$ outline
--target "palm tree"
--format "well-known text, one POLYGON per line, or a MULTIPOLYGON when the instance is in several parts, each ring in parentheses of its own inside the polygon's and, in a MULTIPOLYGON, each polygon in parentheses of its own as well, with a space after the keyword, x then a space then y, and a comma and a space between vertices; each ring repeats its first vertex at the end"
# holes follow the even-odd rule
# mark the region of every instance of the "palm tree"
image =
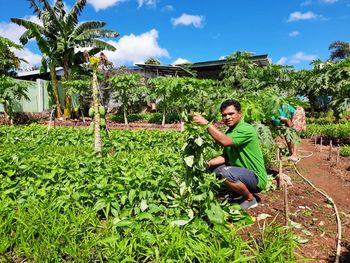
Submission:
POLYGON ((350 44, 349 42, 339 41, 334 41, 336 42, 332 42, 329 47, 329 50, 333 50, 331 52, 330 59, 333 60, 343 59, 349 57, 350 55, 350 44))
MULTIPOLYGON (((83 61, 83 52, 77 52, 76 48, 91 48, 88 54, 93 55, 103 50, 108 50, 115 51, 115 47, 98 38, 105 38, 116 37, 119 35, 117 32, 101 28, 107 24, 105 22, 97 21, 89 21, 78 24, 78 18, 85 6, 87 2, 86 0, 77 0, 69 12, 65 11, 63 0, 57 0, 52 7, 47 0, 29 0, 34 11, 43 22, 44 29, 43 33, 50 46, 52 52, 49 57, 52 59, 53 53, 57 60, 57 64, 63 67, 64 71, 64 80, 68 81, 72 67, 77 64, 77 61, 83 61)), ((71 109, 71 99, 66 93, 66 87, 65 92, 64 113, 66 117, 70 117, 71 109)), ((22 19, 14 19, 13 22, 25 26, 22 19)))

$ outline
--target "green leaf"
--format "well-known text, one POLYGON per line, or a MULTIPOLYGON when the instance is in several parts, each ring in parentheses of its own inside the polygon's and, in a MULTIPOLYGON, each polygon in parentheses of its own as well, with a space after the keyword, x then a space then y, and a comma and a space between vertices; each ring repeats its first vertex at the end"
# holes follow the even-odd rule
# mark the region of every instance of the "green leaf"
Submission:
POLYGON ((143 213, 148 207, 146 200, 142 200, 140 205, 140 209, 143 213))
POLYGON ((184 160, 187 166, 192 168, 194 163, 194 156, 192 155, 185 157, 184 160))
POLYGON ((189 220, 175 220, 171 222, 170 221, 171 226, 176 226, 174 225, 179 226, 183 226, 187 224, 191 221, 191 219, 189 220))
POLYGON ((207 208, 206 213, 210 221, 215 224, 219 224, 221 225, 225 224, 225 214, 221 207, 219 205, 215 204, 211 204, 210 209, 208 209, 207 208))
POLYGON ((204 142, 202 138, 201 137, 197 137, 194 142, 199 146, 202 146, 204 142))
POLYGON ((129 200, 129 202, 132 206, 135 196, 136 198, 136 190, 135 189, 131 189, 128 196, 129 200))

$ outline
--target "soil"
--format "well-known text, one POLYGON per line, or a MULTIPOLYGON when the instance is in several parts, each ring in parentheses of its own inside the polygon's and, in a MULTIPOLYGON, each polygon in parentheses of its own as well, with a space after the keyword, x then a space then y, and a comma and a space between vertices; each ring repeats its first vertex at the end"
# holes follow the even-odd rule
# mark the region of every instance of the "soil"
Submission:
MULTIPOLYGON (((288 197, 289 223, 299 241, 298 258, 308 258, 307 262, 334 262, 337 244, 337 223, 334 208, 328 200, 300 176, 296 172, 294 165, 291 161, 283 160, 283 173, 290 177, 292 185, 287 187, 288 197)), ((350 263, 350 197, 348 193, 350 184, 350 157, 344 157, 338 156, 339 146, 333 146, 331 152, 329 145, 320 146, 320 140, 310 139, 302 139, 298 153, 301 160, 295 165, 299 172, 312 183, 316 188, 320 189, 334 201, 340 215, 342 231, 340 262, 350 263)), ((284 201, 284 193, 282 188, 277 188, 274 182, 275 189, 257 195, 259 202, 259 207, 247 211, 255 217, 257 222, 243 230, 242 234, 253 233, 258 233, 264 224, 275 222, 285 224, 284 201)), ((174 130, 179 131, 181 127, 180 123, 162 126, 158 124, 132 123, 128 125, 108 121, 108 129, 145 129, 174 130)), ((85 124, 80 121, 57 121, 50 126, 66 126, 89 127, 89 118, 85 124)), ((48 125, 48 121, 43 123, 48 125)))
MULTIPOLYGON (((287 174, 291 179, 292 185, 287 188, 288 193, 289 223, 295 233, 299 238, 299 252, 300 258, 313 258, 309 262, 334 262, 336 252, 337 240, 337 224, 334 209, 328 200, 311 186, 301 177, 296 172, 294 166, 290 161, 283 160, 283 173, 287 174)), ((340 157, 337 162, 337 148, 333 146, 331 156, 329 146, 322 146, 314 144, 314 139, 303 139, 300 145, 298 154, 302 158, 296 165, 298 171, 316 187, 320 189, 334 201, 340 215, 342 231, 340 262, 350 262, 350 195, 348 194, 350 183, 350 157, 340 157)), ((265 221, 270 222, 274 220, 283 224, 285 222, 284 203, 284 194, 282 188, 258 194, 261 200, 260 204, 257 208, 249 210, 249 213, 257 218, 258 224, 253 225, 248 231, 256 232, 258 226, 263 224, 258 219, 263 215, 271 215, 265 221)))

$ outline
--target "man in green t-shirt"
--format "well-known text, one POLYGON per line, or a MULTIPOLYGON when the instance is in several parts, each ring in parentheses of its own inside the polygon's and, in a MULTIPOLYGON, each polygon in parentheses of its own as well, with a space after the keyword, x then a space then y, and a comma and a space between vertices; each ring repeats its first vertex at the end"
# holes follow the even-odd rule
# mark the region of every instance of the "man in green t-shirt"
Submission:
MULTIPOLYGON (((258 205, 257 201, 253 194, 261 191, 265 189, 267 180, 267 176, 262 153, 255 128, 241 119, 242 114, 241 110, 241 106, 238 101, 230 99, 223 102, 220 108, 224 124, 229 127, 226 134, 222 132, 211 124, 208 128, 209 133, 217 143, 224 147, 223 154, 207 162, 209 168, 220 177, 226 178, 225 184, 236 193, 242 196, 244 200, 240 205, 245 209, 253 208, 258 205)), ((202 125, 207 125, 208 121, 198 113, 193 116, 193 121, 202 125)))

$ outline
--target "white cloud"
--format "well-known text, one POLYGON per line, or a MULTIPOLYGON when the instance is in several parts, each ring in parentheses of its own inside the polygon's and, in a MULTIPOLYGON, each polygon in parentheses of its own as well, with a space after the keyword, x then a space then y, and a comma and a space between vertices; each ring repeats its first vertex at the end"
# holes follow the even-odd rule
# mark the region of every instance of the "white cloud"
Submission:
POLYGON ((305 6, 310 5, 312 4, 312 0, 307 0, 303 2, 302 1, 301 6, 305 6))
POLYGON ((292 37, 298 36, 300 33, 299 31, 293 31, 289 33, 289 36, 292 37))
POLYGON ((306 20, 315 19, 319 17, 319 15, 315 14, 314 13, 310 11, 303 13, 302 13, 298 11, 290 14, 289 17, 288 22, 291 22, 301 20, 306 20))
POLYGON ((321 0, 321 2, 328 4, 332 4, 338 1, 339 0, 321 0))
POLYGON ((302 62, 310 62, 318 58, 318 56, 313 54, 304 54, 306 53, 299 51, 301 52, 298 52, 289 57, 284 56, 279 59, 276 63, 278 65, 283 65, 298 64, 302 62))
POLYGON ((174 11, 174 7, 171 5, 167 5, 165 6, 160 10, 163 12, 169 12, 174 11))
POLYGON ((96 11, 102 10, 115 5, 121 2, 126 1, 124 0, 87 0, 87 3, 91 4, 95 10, 96 11))
POLYGON ((169 53, 166 49, 159 47, 157 40, 158 38, 158 30, 153 29, 148 32, 138 35, 130 34, 132 35, 123 36, 118 42, 114 41, 108 41, 108 43, 116 47, 117 50, 115 52, 107 51, 103 51, 107 56, 109 60, 113 62, 115 66, 127 65, 129 64, 142 63, 151 57, 157 58, 164 57, 169 57, 169 53))
POLYGON ((306 54, 302 52, 298 52, 294 54, 290 60, 290 63, 294 64, 298 64, 303 61, 307 61, 309 62, 314 60, 317 59, 317 55, 310 54, 306 54))
POLYGON ((203 16, 190 15, 185 13, 183 13, 180 17, 171 19, 171 23, 175 26, 182 25, 187 26, 192 25, 197 28, 202 27, 205 19, 205 17, 203 16))
POLYGON ((275 63, 278 65, 285 65, 287 61, 287 57, 282 57, 275 63))
MULTIPOLYGON (((20 44, 19 37, 27 30, 23 27, 17 25, 13 23, 0 23, 0 34, 1 36, 9 39, 14 42, 18 44, 20 44)), ((39 66, 41 63, 41 55, 33 53, 32 51, 27 48, 24 48, 20 50, 16 49, 13 49, 13 51, 17 57, 21 58, 27 61, 28 63, 21 62, 20 68, 30 68, 33 66, 39 66)), ((38 24, 42 24, 42 22, 35 16, 27 16, 29 17, 25 17, 22 19, 28 20, 34 22, 38 24)), ((33 41, 35 40, 30 40, 33 41)))
POLYGON ((139 8, 143 6, 144 5, 146 5, 154 7, 156 6, 157 0, 137 0, 138 2, 138 6, 139 8))
POLYGON ((224 60, 228 57, 224 56, 221 56, 220 55, 219 60, 224 60))
POLYGON ((188 60, 183 58, 178 58, 171 64, 174 65, 175 65, 187 63, 192 63, 188 60))
POLYGON ((27 68, 31 68, 34 66, 40 66, 41 64, 41 55, 36 54, 26 48, 20 50, 16 50, 14 49, 13 51, 17 57, 18 57, 25 60, 28 63, 22 62, 21 63, 20 68, 23 69, 27 68))
MULTIPOLYGON (((25 28, 16 24, 12 23, 2 23, 4 22, 0 23, 0 34, 1 36, 9 39, 16 43, 20 44, 19 40, 20 36, 27 30, 25 28)), ((24 17, 23 19, 31 21, 35 23, 43 25, 42 24, 42 22, 35 16, 30 16, 28 17, 24 17)))

